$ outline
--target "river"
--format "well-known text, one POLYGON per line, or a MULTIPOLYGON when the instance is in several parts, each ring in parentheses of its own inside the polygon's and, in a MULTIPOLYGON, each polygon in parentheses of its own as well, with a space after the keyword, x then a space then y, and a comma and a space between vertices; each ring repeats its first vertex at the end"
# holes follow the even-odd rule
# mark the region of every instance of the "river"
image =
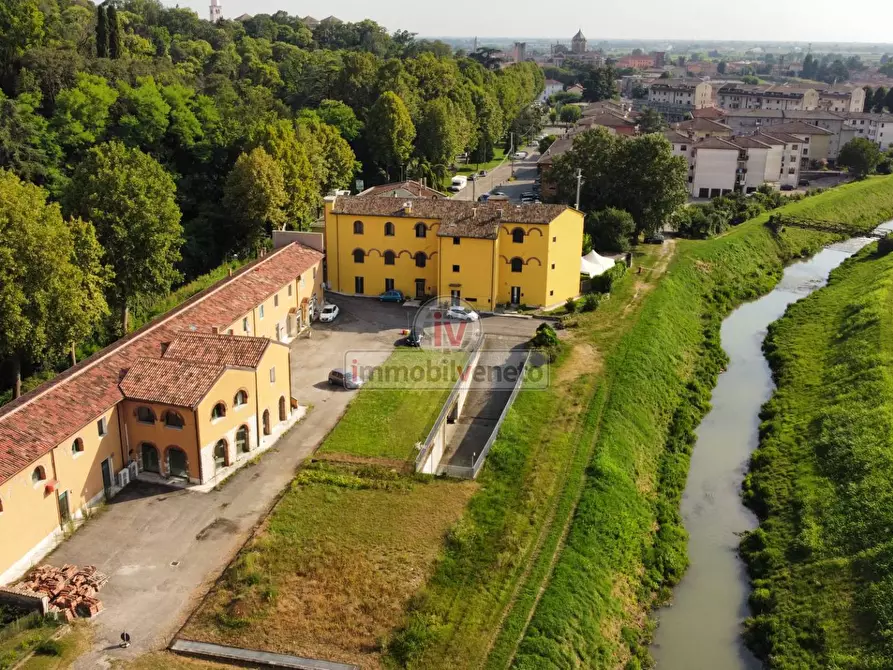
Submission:
MULTIPOLYGON (((826 248, 811 258, 788 266, 774 291, 735 310, 721 325, 721 343, 730 360, 727 370, 720 375, 712 396, 712 408, 699 426, 681 510, 689 536, 688 551, 691 565, 675 591, 672 604, 657 611, 658 624, 651 650, 659 670, 758 670, 761 666, 744 645, 741 636, 743 620, 748 616, 749 583, 745 567, 737 554, 740 533, 755 528, 758 520, 741 502, 740 491, 751 453, 758 445, 759 410, 773 392, 771 373, 761 349, 769 324, 781 317, 787 306, 825 285, 830 272, 873 239, 855 238, 826 248)), ((893 221, 878 229, 893 230, 893 221)))

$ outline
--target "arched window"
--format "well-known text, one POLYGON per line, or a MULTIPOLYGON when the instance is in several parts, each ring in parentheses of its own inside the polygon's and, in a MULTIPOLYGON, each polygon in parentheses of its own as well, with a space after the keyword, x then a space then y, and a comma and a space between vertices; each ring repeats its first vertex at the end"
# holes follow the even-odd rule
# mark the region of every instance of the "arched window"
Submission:
POLYGON ((248 398, 248 393, 244 390, 240 390, 235 394, 234 401, 234 406, 239 407, 247 404, 248 398))
POLYGON ((415 255, 415 261, 416 267, 423 268, 426 266, 426 262, 427 258, 424 252, 417 252, 415 255))
POLYGON ((427 233, 427 228, 425 224, 420 222, 415 225, 415 236, 418 238, 425 238, 427 233))
POLYGON ((363 234, 363 222, 358 220, 354 222, 353 226, 353 230, 354 234, 360 235, 363 234))
POLYGON ((142 464, 142 470, 149 472, 160 473, 160 466, 159 453, 156 447, 149 443, 143 442, 140 446, 140 453, 142 464))
POLYGON ((384 225, 384 236, 395 236, 395 228, 393 222, 386 222, 384 225))
POLYGON ((141 423, 153 424, 156 420, 156 417, 154 412, 151 408, 144 406, 141 406, 136 409, 137 420, 141 423))
POLYGON ((222 439, 215 444, 213 456, 214 458, 215 468, 221 468, 228 465, 227 448, 226 440, 222 439))
POLYGON ((364 263, 365 254, 363 250, 359 249, 355 249, 353 252, 353 258, 354 262, 360 264, 364 263))
POLYGON ((516 257, 511 259, 511 271, 514 273, 518 273, 522 272, 523 266, 523 261, 520 257, 516 257))
POLYGON ((46 480, 46 475, 45 470, 43 466, 37 466, 33 471, 31 476, 32 484, 36 485, 45 480, 46 480))
POLYGON ((178 413, 172 410, 169 410, 164 413, 163 418, 165 426, 175 428, 183 428, 185 424, 183 417, 178 413))
POLYGON ((269 410, 264 410, 262 417, 263 431, 264 435, 270 435, 271 433, 270 415, 269 410))
POLYGON ((226 407, 223 402, 219 402, 212 407, 211 418, 213 419, 217 419, 225 417, 226 413, 226 407))
POLYGON ((395 265, 395 260, 396 256, 395 252, 389 250, 384 252, 384 265, 395 265))
POLYGON ((248 453, 250 449, 249 434, 248 426, 243 425, 239 427, 236 433, 235 442, 238 452, 243 453, 248 453))
POLYGON ((83 442, 81 438, 76 438, 73 442, 71 448, 72 455, 76 455, 84 451, 84 446, 83 442))
POLYGON ((287 418, 287 411, 286 398, 282 395, 279 400, 279 420, 284 422, 287 418))
POLYGON ((525 235, 524 230, 520 228, 515 228, 512 232, 513 243, 523 243, 525 235))

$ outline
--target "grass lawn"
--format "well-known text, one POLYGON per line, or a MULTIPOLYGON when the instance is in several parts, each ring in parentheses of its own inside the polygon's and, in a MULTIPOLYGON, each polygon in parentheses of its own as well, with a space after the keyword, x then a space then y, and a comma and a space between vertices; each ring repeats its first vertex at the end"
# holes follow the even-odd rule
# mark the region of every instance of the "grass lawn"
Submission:
POLYGON ((0 635, 3 639, 0 643, 0 670, 5 670, 14 666, 29 653, 34 650, 58 631, 58 624, 49 620, 37 619, 27 628, 12 634, 10 629, 0 628, 0 635))
POLYGON ((417 453, 415 445, 425 439, 439 414, 452 386, 458 378, 456 367, 463 359, 426 350, 401 348, 396 350, 376 372, 373 379, 360 390, 345 414, 325 440, 319 451, 324 454, 349 454, 354 456, 403 460, 413 460, 417 453), (425 382, 392 383, 386 380, 405 380, 407 371, 429 370, 429 366, 435 370, 446 370, 450 377, 440 388, 430 389, 425 382))
POLYGON ((205 641, 359 664, 362 668, 379 668, 379 643, 401 620, 408 600, 429 577, 448 530, 458 520, 470 496, 479 487, 474 483, 400 475, 387 468, 318 462, 305 467, 269 517, 262 531, 245 548, 187 625, 183 637, 205 641))
POLYGON ((37 653, 21 666, 21 670, 62 670, 70 667, 75 660, 89 649, 92 638, 92 630, 89 623, 85 621, 77 621, 70 626, 69 631, 57 640, 57 644, 53 649, 59 653, 37 653))
POLYGON ((505 156, 504 148, 494 148, 494 159, 488 162, 478 164, 474 163, 467 165, 463 165, 457 164, 458 170, 454 175, 446 176, 442 181, 440 190, 446 192, 451 183, 452 176, 468 176, 481 170, 490 170, 496 167, 502 163, 505 156))

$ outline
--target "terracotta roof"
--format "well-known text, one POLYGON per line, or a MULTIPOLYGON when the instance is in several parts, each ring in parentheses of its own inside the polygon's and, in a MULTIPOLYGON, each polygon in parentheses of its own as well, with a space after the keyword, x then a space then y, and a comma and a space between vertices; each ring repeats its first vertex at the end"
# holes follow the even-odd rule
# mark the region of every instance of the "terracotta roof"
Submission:
POLYGON ((389 183, 371 187, 358 194, 360 196, 367 196, 371 195, 378 196, 404 197, 429 198, 447 198, 449 196, 436 190, 421 184, 420 182, 409 180, 398 183, 389 183))
POLYGON ((499 224, 506 223, 547 224, 569 208, 563 205, 536 204, 517 206, 502 202, 487 203, 451 200, 411 200, 411 211, 407 213, 393 198, 372 197, 337 197, 332 212, 352 216, 381 216, 393 218, 424 219, 439 219, 438 236, 450 236, 495 239, 498 234, 499 224))
POLYGON ((211 389, 226 367, 222 365, 212 365, 188 361, 153 358, 141 358, 134 362, 120 383, 121 394, 128 399, 162 403, 183 407, 195 407, 211 389))
POLYGON ((736 136, 728 140, 740 148, 744 149, 753 148, 764 149, 770 147, 769 143, 762 141, 758 138, 753 136, 736 136))
POLYGON ((708 118, 700 117, 678 123, 673 126, 676 129, 698 131, 704 132, 709 131, 713 132, 726 131, 731 132, 731 127, 708 118))
POLYGON ((573 139, 569 137, 566 137, 555 140, 537 162, 538 165, 551 165, 554 158, 559 156, 571 149, 573 145, 573 139))
POLYGON ((627 127, 634 128, 637 121, 609 112, 584 117, 579 121, 579 125, 599 125, 609 127, 627 127))
POLYGON ((805 119, 834 121, 843 119, 845 114, 844 112, 837 113, 820 110, 769 110, 747 109, 726 109, 724 115, 731 118, 742 117, 747 117, 784 120, 789 119, 805 119))
POLYGON ((200 333, 182 333, 169 345, 164 354, 165 359, 179 360, 214 365, 256 368, 270 343, 269 339, 261 337, 237 336, 200 333))
POLYGON ((687 136, 678 132, 671 130, 663 132, 663 135, 673 144, 692 144, 696 141, 687 136))
POLYGON ((705 107, 707 108, 694 109, 691 113, 694 118, 706 118, 715 120, 723 118, 727 114, 724 110, 714 107, 705 107))
POLYGON ((127 370, 138 358, 161 356, 161 343, 173 341, 182 331, 210 332, 213 327, 224 328, 321 260, 323 253, 296 243, 275 251, 197 294, 174 310, 163 315, 16 400, 0 408, 0 484, 12 477, 25 466, 95 420, 122 399, 119 383, 127 370))
POLYGON ((709 137, 700 140, 694 145, 696 149, 709 149, 732 150, 738 151, 738 147, 729 141, 725 139, 717 137, 709 137))

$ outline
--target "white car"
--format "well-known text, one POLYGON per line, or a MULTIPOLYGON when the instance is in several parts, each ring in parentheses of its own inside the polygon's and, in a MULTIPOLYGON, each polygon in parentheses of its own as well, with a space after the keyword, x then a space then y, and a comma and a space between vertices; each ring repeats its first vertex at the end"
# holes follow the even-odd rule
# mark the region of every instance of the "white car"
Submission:
POLYGON ((516 160, 523 160, 527 158, 528 154, 526 151, 519 151, 514 153, 513 158, 516 160))
POLYGON ((332 322, 339 315, 340 311, 337 305, 328 303, 323 306, 320 316, 320 321, 325 322, 332 322))
POLYGON ((465 307, 459 306, 454 306, 449 308, 446 314, 448 318, 467 321, 476 321, 480 319, 478 313, 465 307))

